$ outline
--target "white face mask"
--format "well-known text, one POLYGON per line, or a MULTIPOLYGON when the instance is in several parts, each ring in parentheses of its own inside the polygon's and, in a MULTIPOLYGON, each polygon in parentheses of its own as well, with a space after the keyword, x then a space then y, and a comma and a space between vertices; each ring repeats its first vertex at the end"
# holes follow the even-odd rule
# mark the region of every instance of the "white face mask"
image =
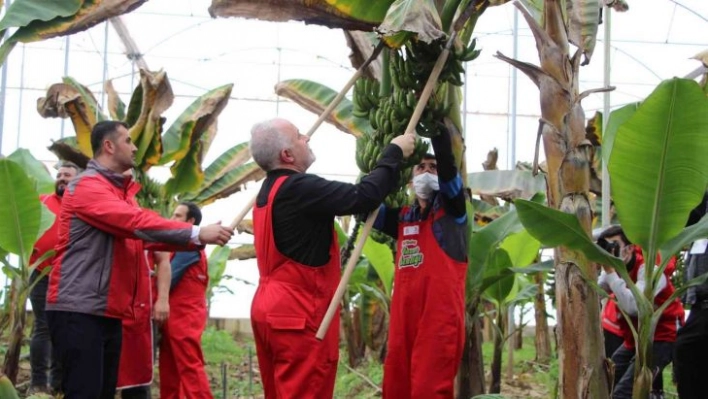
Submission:
POLYGON ((438 176, 430 173, 426 172, 413 177, 413 184, 415 192, 418 197, 422 199, 428 199, 433 191, 438 191, 439 189, 438 176))

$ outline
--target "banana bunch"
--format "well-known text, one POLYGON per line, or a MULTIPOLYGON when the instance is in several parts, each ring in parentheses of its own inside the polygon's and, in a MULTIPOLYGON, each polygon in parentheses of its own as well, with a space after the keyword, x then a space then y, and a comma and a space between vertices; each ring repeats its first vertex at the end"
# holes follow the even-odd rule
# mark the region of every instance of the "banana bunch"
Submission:
POLYGON ((481 49, 476 49, 476 38, 471 41, 470 45, 465 48, 464 46, 455 47, 453 54, 455 58, 461 62, 466 62, 471 61, 477 58, 481 52, 481 49))
MULTIPOLYGON (((407 62, 412 64, 410 69, 417 81, 426 82, 432 70, 437 59, 443 50, 444 43, 440 40, 429 43, 413 40, 406 45, 406 50, 407 62)), ((457 86, 462 86, 463 82, 462 77, 465 72, 463 63, 477 58, 481 51, 476 49, 476 39, 474 39, 468 47, 456 46, 452 54, 447 60, 441 72, 439 80, 457 86)))
POLYGON ((352 99, 353 107, 352 114, 356 117, 363 118, 367 118, 371 109, 378 107, 379 99, 380 83, 376 80, 361 78, 355 82, 352 99))
POLYGON ((423 90, 426 80, 419 80, 417 75, 413 73, 412 63, 404 59, 401 52, 397 50, 392 50, 389 60, 389 68, 392 84, 396 90, 421 92, 423 90))

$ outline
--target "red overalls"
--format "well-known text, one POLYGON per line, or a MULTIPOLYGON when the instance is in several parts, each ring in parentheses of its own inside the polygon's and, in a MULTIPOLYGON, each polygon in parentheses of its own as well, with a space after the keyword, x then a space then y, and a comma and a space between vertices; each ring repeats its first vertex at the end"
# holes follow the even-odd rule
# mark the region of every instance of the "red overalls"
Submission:
MULTIPOLYGON (((433 233, 433 221, 445 214, 442 207, 420 222, 399 222, 395 276, 389 323, 388 352, 384 366, 383 399, 420 399, 453 398, 455 378, 462 354, 465 337, 465 281, 467 264, 450 258, 439 245, 433 233)), ((402 214, 408 213, 408 208, 403 208, 402 214)))
POLYGON ((147 252, 143 251, 143 260, 139 268, 140 272, 137 284, 134 306, 135 319, 126 318, 122 319, 122 340, 117 385, 117 389, 122 389, 151 384, 153 379, 153 348, 152 325, 152 290, 151 271, 148 260, 144 258, 147 252))
POLYGON ((252 303, 251 319, 263 386, 266 399, 321 399, 332 398, 338 362, 339 326, 339 311, 336 315, 323 341, 316 340, 315 335, 338 284, 340 275, 340 265, 338 244, 334 238, 330 250, 330 260, 326 265, 315 267, 303 265, 281 254, 276 247, 272 227, 272 204, 276 194, 287 176, 277 179, 270 192, 267 204, 262 207, 255 207, 253 211, 255 246, 260 277, 259 285, 252 303))
MULTIPOLYGON (((117 389, 122 389, 152 384, 153 377, 153 341, 152 330, 153 280, 151 276, 154 265, 151 252, 142 250, 139 257, 138 277, 133 305, 134 318, 122 318, 122 338, 117 385, 117 389)), ((137 206, 135 196, 140 189, 140 185, 134 184, 130 186, 128 194, 129 202, 137 206)))
POLYGON ((171 289, 169 297, 170 315, 163 325, 160 347, 159 367, 160 377, 160 399, 203 398, 212 399, 208 376, 205 371, 205 364, 201 344, 201 338, 207 322, 206 292, 208 284, 208 266, 204 252, 200 250, 200 260, 188 268, 175 287, 171 289))

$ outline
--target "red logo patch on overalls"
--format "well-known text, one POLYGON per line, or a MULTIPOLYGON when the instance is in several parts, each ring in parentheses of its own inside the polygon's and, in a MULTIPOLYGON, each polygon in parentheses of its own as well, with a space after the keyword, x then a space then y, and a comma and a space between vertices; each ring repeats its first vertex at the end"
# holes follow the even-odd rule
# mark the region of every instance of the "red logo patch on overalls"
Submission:
POLYGON ((399 268, 413 267, 417 268, 422 264, 424 259, 424 255, 421 251, 416 239, 407 239, 402 242, 401 250, 402 252, 398 263, 399 268))

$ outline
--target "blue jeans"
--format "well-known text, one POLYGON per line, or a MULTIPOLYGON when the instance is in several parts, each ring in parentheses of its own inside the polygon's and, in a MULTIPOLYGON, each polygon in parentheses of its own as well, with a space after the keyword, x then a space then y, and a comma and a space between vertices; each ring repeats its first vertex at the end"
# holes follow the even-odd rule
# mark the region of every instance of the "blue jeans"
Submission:
MULTIPOLYGON (((36 388, 45 389, 48 385, 55 393, 60 390, 62 376, 61 368, 56 356, 54 356, 45 312, 46 296, 48 285, 48 276, 45 276, 38 281, 31 291, 29 297, 32 307, 34 316, 34 320, 30 343, 31 387, 36 388)), ((37 270, 34 270, 30 277, 30 283, 36 281, 40 274, 37 270)))
MULTIPOLYGON (((627 349, 623 344, 613 353, 612 360, 615 365, 615 382, 612 394, 612 399, 631 399, 633 390, 635 363, 635 353, 634 349, 627 349)), ((651 369, 655 379, 662 378, 661 374, 663 370, 672 360, 674 348, 674 342, 661 342, 655 341, 652 346, 652 364, 651 369)))

